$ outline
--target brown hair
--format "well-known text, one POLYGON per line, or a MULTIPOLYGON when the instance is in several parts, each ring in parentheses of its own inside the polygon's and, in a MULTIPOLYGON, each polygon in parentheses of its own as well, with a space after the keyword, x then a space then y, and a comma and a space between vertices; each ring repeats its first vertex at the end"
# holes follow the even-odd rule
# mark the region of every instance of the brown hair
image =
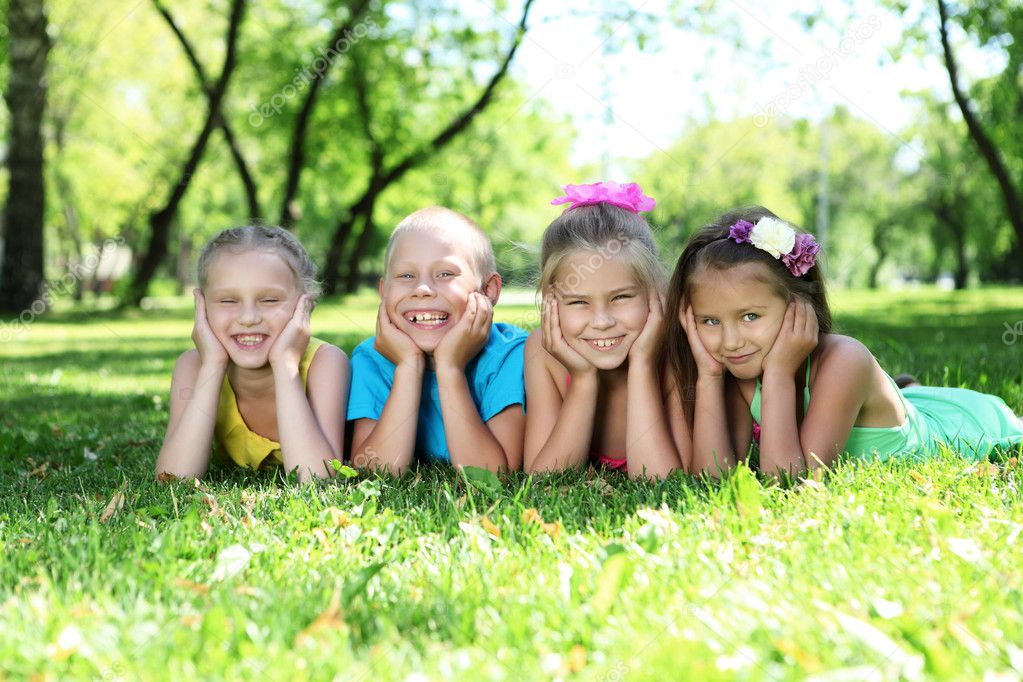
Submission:
POLYGON ((589 262, 588 272, 572 273, 579 277, 594 273, 604 258, 621 257, 642 287, 663 291, 665 279, 664 270, 650 226, 638 213, 604 203, 569 209, 551 223, 543 234, 541 246, 541 269, 539 287, 541 295, 554 284, 554 277, 563 261, 572 251, 581 250, 592 251, 597 262, 589 262))
MULTIPOLYGON (((781 261, 767 252, 746 243, 738 243, 729 238, 729 228, 741 219, 754 223, 765 217, 778 218, 775 214, 761 205, 729 211, 710 224, 703 227, 690 238, 678 260, 668 286, 665 321, 665 339, 671 373, 678 388, 687 420, 691 425, 693 421, 697 369, 685 331, 678 319, 690 299, 694 284, 701 272, 710 269, 725 271, 744 263, 762 263, 770 276, 770 285, 780 297, 789 302, 799 297, 810 302, 816 314, 820 333, 831 333, 832 320, 819 260, 808 272, 801 276, 794 276, 781 261)), ((803 399, 805 377, 801 372, 796 378, 797 419, 801 421, 804 412, 803 399)))
POLYGON ((316 279, 316 268, 305 249, 294 235, 280 227, 274 226, 243 226, 224 230, 210 240, 203 248, 199 257, 197 267, 198 280, 201 288, 205 289, 210 266, 215 258, 222 250, 227 249, 234 253, 239 253, 251 250, 271 251, 281 257, 294 273, 298 290, 304 294, 312 294, 315 299, 320 294, 320 284, 316 279))

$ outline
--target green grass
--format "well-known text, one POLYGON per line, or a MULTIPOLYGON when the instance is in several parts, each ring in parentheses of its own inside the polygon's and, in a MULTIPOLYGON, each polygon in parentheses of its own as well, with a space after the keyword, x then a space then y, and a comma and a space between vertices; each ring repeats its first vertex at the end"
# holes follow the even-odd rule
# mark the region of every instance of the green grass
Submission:
MULTIPOLYGON (((427 466, 402 478, 359 477, 304 488, 268 475, 217 467, 202 484, 156 485, 151 470, 165 428, 169 375, 177 354, 189 347, 190 311, 183 300, 166 309, 126 314, 71 309, 37 321, 0 351, 0 543, 0 678, 169 679, 195 678, 395 680, 424 679, 656 679, 981 679, 987 671, 1015 680, 1023 673, 1023 463, 971 464, 953 454, 923 464, 841 465, 823 479, 786 487, 763 484, 744 469, 717 485, 676 476, 660 484, 637 484, 614 472, 467 482, 452 470, 427 466)), ((1023 317, 1023 290, 989 289, 967 293, 837 294, 838 327, 866 342, 889 372, 911 371, 925 381, 995 392, 1023 413, 1023 336, 1010 346, 1001 335, 1023 317)), ((313 315, 316 334, 349 349, 373 330, 373 298, 367 295, 345 305, 325 304, 313 315)), ((499 318, 533 325, 536 317, 525 308, 504 308, 499 318)))

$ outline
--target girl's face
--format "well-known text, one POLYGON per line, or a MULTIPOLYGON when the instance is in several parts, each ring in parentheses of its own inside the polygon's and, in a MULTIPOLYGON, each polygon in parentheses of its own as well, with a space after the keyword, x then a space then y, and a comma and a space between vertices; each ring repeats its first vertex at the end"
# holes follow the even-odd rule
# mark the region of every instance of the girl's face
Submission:
POLYGON ((262 250, 250 250, 238 253, 226 249, 216 256, 209 267, 204 295, 206 300, 207 317, 213 332, 227 351, 233 363, 242 368, 259 368, 267 365, 269 350, 292 317, 301 294, 296 284, 296 277, 287 263, 274 252, 262 250))
MULTIPOLYGON (((691 299, 687 302, 692 306, 698 334, 705 348, 735 377, 741 379, 752 379, 762 375, 764 357, 770 352, 780 331, 789 302, 777 294, 770 284, 771 274, 762 263, 747 263, 724 270, 708 268, 694 274, 691 299)), ((684 319, 685 309, 679 311, 680 320, 684 319)))
POLYGON ((617 369, 626 360, 632 345, 644 328, 649 312, 648 292, 635 278, 630 268, 617 257, 609 257, 595 251, 581 250, 569 254, 557 269, 553 288, 557 299, 561 331, 567 343, 586 360, 602 370, 617 369))

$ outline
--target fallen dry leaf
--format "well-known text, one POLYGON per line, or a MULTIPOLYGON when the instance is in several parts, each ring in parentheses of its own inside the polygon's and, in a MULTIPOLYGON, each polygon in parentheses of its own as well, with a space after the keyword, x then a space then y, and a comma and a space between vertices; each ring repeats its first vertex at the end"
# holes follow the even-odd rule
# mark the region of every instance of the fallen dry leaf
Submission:
POLYGON ((336 527, 342 528, 351 524, 351 517, 345 512, 336 507, 329 507, 327 510, 328 515, 332 524, 336 527))
POLYGON ((204 595, 210 591, 210 586, 205 584, 199 583, 183 578, 178 578, 173 581, 174 586, 192 591, 197 594, 204 595))
POLYGON ((573 646, 568 655, 568 664, 572 673, 578 673, 586 666, 587 660, 586 651, 583 646, 578 644, 573 646))
POLYGON ((485 514, 481 519, 480 523, 484 530, 491 535, 497 538, 501 538, 501 532, 499 528, 492 522, 489 519, 485 514))
POLYGON ((315 635, 325 630, 342 628, 345 624, 340 615, 340 590, 336 588, 327 607, 317 618, 305 628, 295 637, 294 646, 298 647, 312 640, 315 635))
POLYGON ((543 519, 535 508, 527 508, 522 512, 521 519, 522 524, 526 524, 534 522, 539 523, 543 523, 543 519))
POLYGON ((159 483, 163 484, 176 482, 180 480, 177 476, 167 472, 160 472, 156 478, 159 483))
POLYGON ((125 500, 125 496, 123 491, 117 491, 108 503, 99 520, 103 524, 107 523, 114 515, 118 511, 123 508, 125 500))
POLYGON ((329 547, 329 540, 327 535, 325 531, 321 528, 314 528, 311 532, 321 546, 325 547, 329 547))

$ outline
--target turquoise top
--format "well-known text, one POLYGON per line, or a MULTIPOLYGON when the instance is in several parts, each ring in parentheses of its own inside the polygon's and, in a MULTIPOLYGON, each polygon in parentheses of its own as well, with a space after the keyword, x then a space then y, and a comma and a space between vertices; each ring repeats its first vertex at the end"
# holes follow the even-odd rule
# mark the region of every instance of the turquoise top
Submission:
MULTIPOLYGON (((896 390, 907 415, 902 425, 890 427, 853 427, 842 451, 855 458, 928 457, 936 455, 942 447, 948 447, 971 459, 985 459, 994 448, 1011 448, 1023 443, 1023 421, 998 397, 966 389, 916 386, 896 390)), ((758 424, 761 420, 761 385, 758 377, 749 410, 758 424)), ((804 393, 804 409, 808 409, 810 401, 810 361, 808 357, 804 393)), ((886 374, 893 387, 895 382, 886 374)))

